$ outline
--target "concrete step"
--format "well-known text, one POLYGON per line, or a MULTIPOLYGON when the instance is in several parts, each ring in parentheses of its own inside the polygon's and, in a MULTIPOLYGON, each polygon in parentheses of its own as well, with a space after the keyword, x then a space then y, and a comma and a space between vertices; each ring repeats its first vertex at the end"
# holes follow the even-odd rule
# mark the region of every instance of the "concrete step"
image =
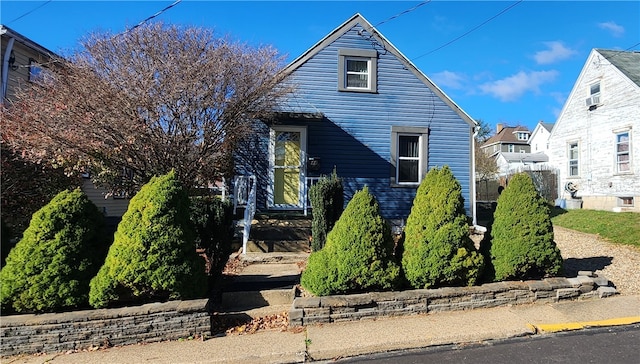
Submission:
POLYGON ((254 310, 262 308, 264 311, 269 310, 264 307, 273 306, 280 306, 287 305, 290 307, 295 297, 295 287, 291 286, 290 288, 284 289, 274 289, 254 291, 223 292, 222 296, 221 309, 222 312, 232 312, 254 310))
POLYGON ((280 252, 310 252, 311 248, 309 240, 260 240, 256 238, 252 238, 247 244, 247 252, 267 253, 280 252))

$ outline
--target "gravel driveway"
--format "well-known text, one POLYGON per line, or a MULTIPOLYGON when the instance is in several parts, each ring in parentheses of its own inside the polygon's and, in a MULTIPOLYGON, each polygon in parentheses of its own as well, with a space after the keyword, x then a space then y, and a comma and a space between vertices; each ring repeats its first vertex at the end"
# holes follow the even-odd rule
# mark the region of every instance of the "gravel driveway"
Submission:
POLYGON ((564 267, 566 277, 576 276, 577 271, 582 270, 594 271, 598 274, 606 277, 613 283, 620 294, 629 295, 640 295, 640 249, 631 246, 612 244, 600 238, 596 235, 579 232, 554 225, 554 234, 556 243, 565 261, 564 267))

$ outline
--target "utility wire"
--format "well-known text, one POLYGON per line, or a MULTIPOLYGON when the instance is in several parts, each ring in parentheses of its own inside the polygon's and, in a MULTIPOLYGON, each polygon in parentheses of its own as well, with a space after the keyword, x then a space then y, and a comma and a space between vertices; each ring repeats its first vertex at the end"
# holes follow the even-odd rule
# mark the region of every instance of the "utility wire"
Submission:
POLYGON ((428 52, 414 58, 411 60, 413 61, 435 52, 457 41, 488 23, 494 19, 510 10, 512 8, 521 3, 524 0, 519 0, 512 4, 497 14, 486 20, 482 23, 473 28, 459 36, 444 44, 428 52))
POLYGON ((403 15, 411 12, 428 3, 432 1, 433 0, 426 0, 409 9, 402 11, 402 12, 392 16, 389 18, 382 21, 378 23, 373 26, 374 28, 379 26, 387 22, 399 17, 403 15))
POLYGON ((175 6, 183 0, 177 0, 161 10, 141 21, 137 24, 121 33, 119 34, 123 34, 133 30, 141 26, 148 21, 160 15, 171 8, 175 6))
POLYGON ((27 12, 8 22, 8 24, 12 23, 34 12, 35 11, 51 2, 52 2, 52 0, 48 0, 38 6, 27 12))

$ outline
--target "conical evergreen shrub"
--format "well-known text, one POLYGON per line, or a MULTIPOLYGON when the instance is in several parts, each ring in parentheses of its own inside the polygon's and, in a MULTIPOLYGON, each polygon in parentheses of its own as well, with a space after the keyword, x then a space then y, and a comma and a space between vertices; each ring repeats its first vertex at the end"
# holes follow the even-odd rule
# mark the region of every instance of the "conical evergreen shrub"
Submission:
POLYGON ((338 177, 335 168, 330 177, 323 176, 319 181, 310 188, 309 193, 310 202, 313 208, 312 215, 312 250, 317 251, 322 249, 326 242, 326 237, 328 233, 333 227, 343 211, 344 199, 343 195, 344 189, 341 178, 338 177))
POLYGON ((405 228, 405 238, 403 246, 402 266, 406 279, 413 288, 429 288, 441 286, 471 285, 476 284, 484 266, 484 258, 478 253, 469 237, 469 229, 460 185, 448 167, 434 168, 428 172, 418 189, 405 228))
POLYGON ((400 268, 393 258, 393 243, 389 226, 380 214, 378 203, 365 185, 363 190, 356 192, 333 228, 327 236, 326 244, 322 250, 311 253, 307 266, 301 277, 301 285, 314 294, 320 296, 336 294, 360 292, 367 290, 388 290, 397 288, 400 281, 400 268))
POLYGON ((549 207, 545 199, 539 195, 529 175, 525 173, 520 173, 512 177, 507 186, 498 199, 491 231, 491 242, 490 253, 496 280, 527 279, 535 279, 547 276, 556 276, 562 272, 563 259, 555 243, 549 207))
POLYGON ((186 299, 200 297, 206 292, 207 286, 204 263, 203 259, 197 255, 194 241, 195 233, 190 222, 189 198, 172 171, 166 175, 152 178, 131 200, 129 206, 118 227, 111 247, 104 263, 97 275, 91 280, 90 305, 98 307, 172 299, 186 299))
POLYGON ((0 272, 0 298, 3 308, 11 308, 18 312, 45 312, 87 306, 90 280, 97 272, 106 254, 109 240, 105 234, 103 217, 99 210, 80 189, 61 191, 49 203, 33 214, 31 221, 22 238, 7 256, 6 264, 0 272))

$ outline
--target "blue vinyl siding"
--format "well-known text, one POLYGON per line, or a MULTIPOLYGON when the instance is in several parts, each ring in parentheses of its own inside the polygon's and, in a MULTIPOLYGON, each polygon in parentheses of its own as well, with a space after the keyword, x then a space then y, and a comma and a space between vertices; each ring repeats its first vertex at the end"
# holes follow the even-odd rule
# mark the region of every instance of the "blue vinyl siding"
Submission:
POLYGON ((333 42, 319 51, 293 71, 289 80, 296 86, 296 92, 288 101, 285 110, 295 112, 322 113, 325 119, 301 122, 282 120, 281 124, 306 125, 308 138, 307 150, 309 157, 321 157, 321 170, 307 175, 329 174, 336 167, 345 184, 345 201, 349 200, 354 193, 366 184, 379 201, 384 216, 388 218, 407 218, 417 188, 392 187, 390 181, 391 173, 391 126, 429 128, 428 145, 428 169, 448 165, 462 186, 466 210, 470 212, 469 197, 471 158, 470 148, 471 128, 454 110, 401 62, 396 56, 379 45, 373 47, 372 41, 357 33, 363 28, 358 24, 333 42), (372 50, 378 50, 377 93, 343 92, 337 90, 338 70, 338 50, 342 48, 372 50))

